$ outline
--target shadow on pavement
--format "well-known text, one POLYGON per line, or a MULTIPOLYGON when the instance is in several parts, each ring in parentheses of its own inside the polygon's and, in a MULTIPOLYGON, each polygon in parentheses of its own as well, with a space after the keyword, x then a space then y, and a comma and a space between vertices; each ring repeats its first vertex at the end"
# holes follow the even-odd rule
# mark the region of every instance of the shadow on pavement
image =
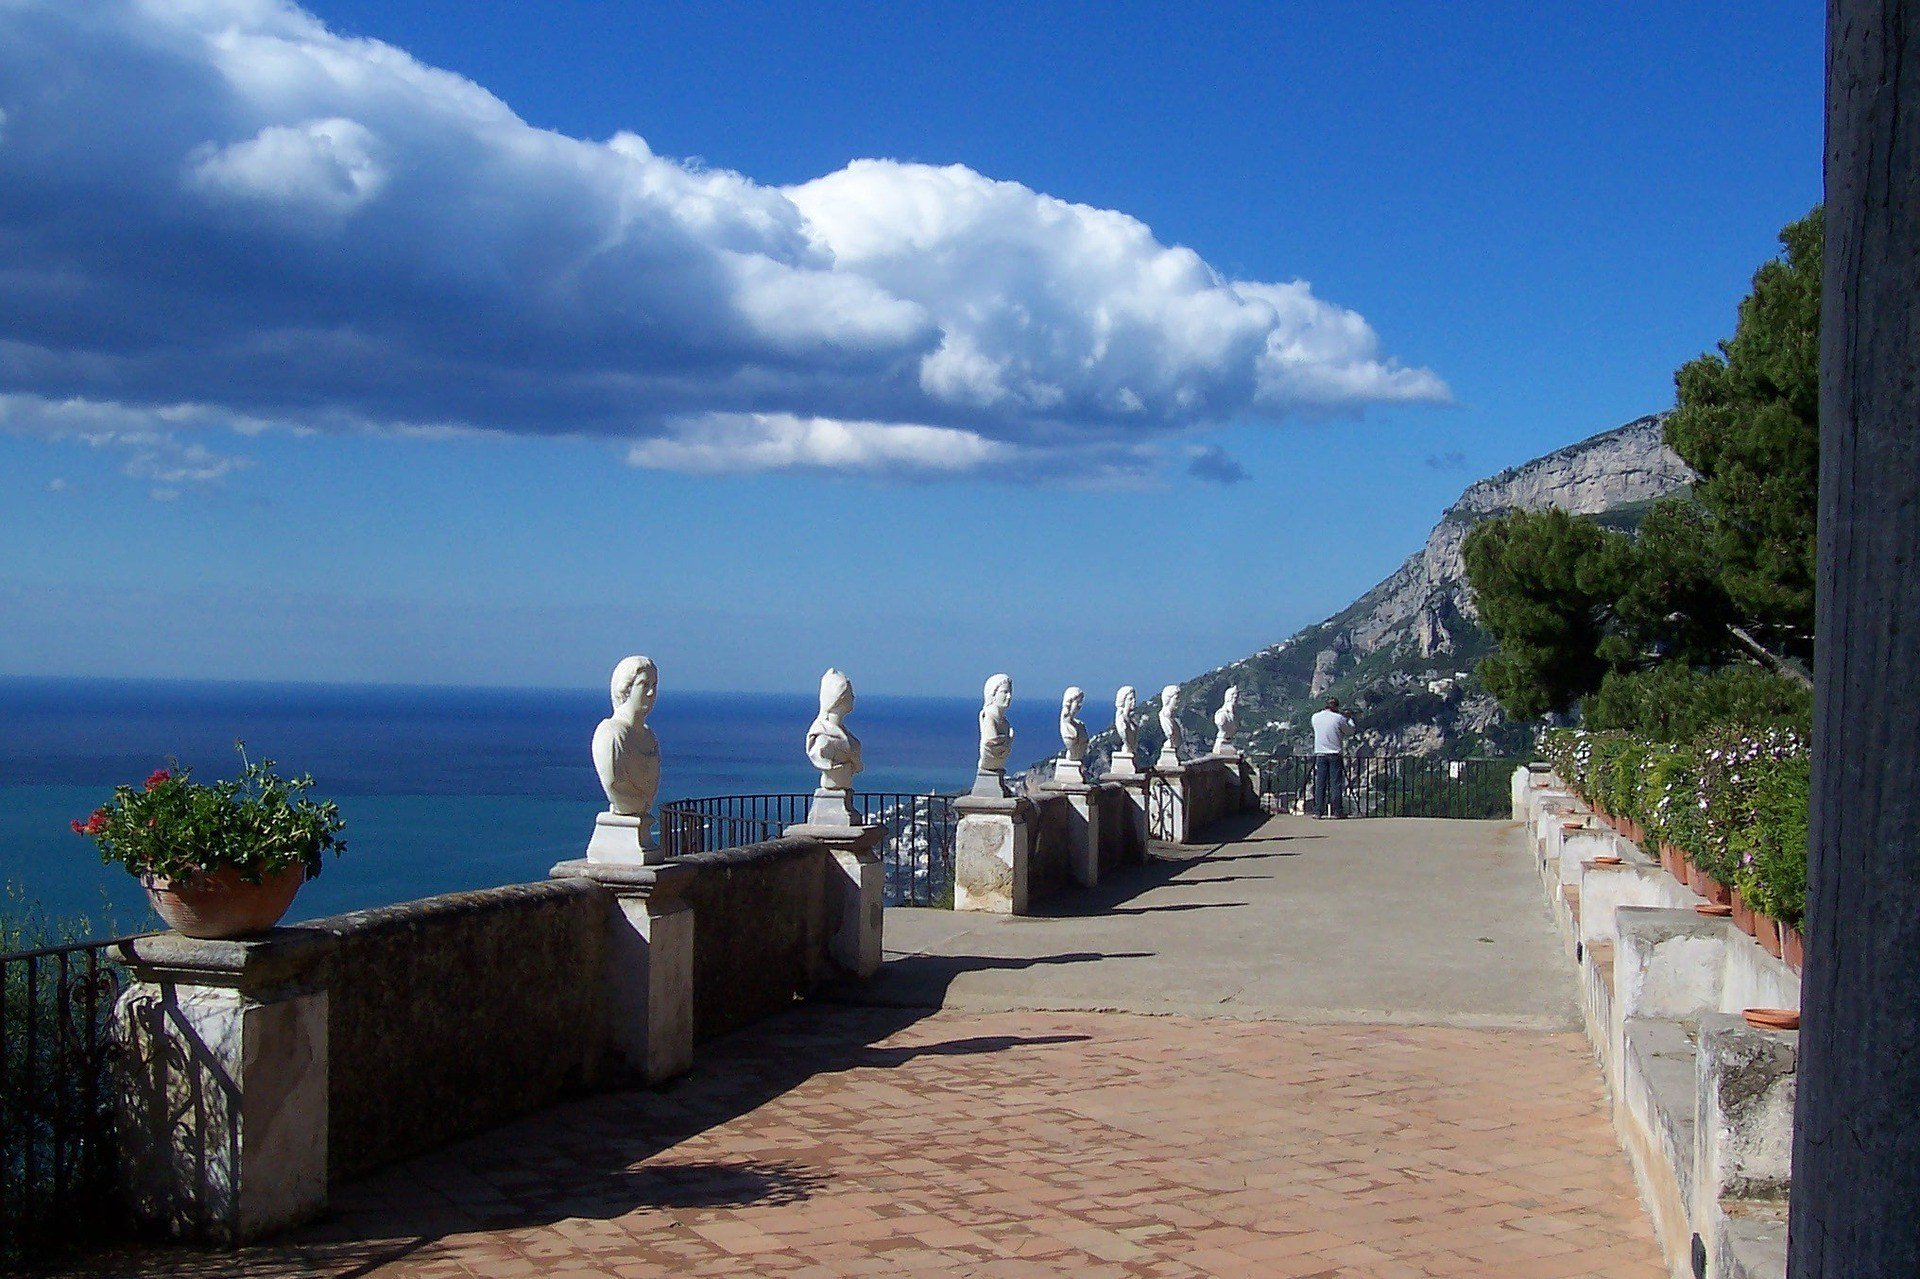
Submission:
MULTIPOLYGON (((270 1243, 235 1251, 146 1246, 102 1252, 64 1274, 93 1277, 138 1275, 146 1279, 291 1279, 295 1276, 359 1279, 395 1262, 417 1267, 433 1261, 439 1242, 451 1236, 514 1231, 575 1220, 598 1221, 657 1210, 661 1231, 672 1230, 671 1211, 794 1204, 827 1186, 827 1176, 799 1161, 676 1159, 674 1148, 826 1073, 890 1069, 924 1056, 961 1056, 1048 1048, 1084 1042, 1084 1034, 976 1036, 922 1044, 887 1045, 883 1042, 932 1013, 932 1008, 859 1008, 818 1001, 700 1045, 692 1072, 663 1088, 603 1092, 548 1107, 500 1127, 333 1188, 329 1216, 270 1243)), ((1052 957, 1049 962, 1075 962, 1108 956, 1052 957)), ((502 1262, 519 1256, 508 1247, 502 1262)))

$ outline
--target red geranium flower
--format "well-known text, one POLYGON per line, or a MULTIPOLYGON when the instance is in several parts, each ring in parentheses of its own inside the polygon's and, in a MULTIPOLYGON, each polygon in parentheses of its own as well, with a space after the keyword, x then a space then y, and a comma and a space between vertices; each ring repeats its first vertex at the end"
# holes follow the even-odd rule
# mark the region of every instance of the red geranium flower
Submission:
POLYGON ((84 835, 88 833, 86 825, 76 818, 70 822, 70 827, 74 833, 84 835))
POLYGON ((90 835, 97 835, 106 828, 108 819, 104 809, 96 809, 88 818, 83 828, 83 833, 90 835))
POLYGON ((164 783, 170 780, 172 775, 168 769, 160 769, 153 772, 145 782, 145 791, 152 792, 164 783))

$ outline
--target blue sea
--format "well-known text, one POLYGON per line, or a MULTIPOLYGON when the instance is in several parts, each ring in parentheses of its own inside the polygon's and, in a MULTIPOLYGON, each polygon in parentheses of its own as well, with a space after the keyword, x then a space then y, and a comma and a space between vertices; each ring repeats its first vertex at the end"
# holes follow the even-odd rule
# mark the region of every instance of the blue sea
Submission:
MULTIPOLYGON (((151 926, 144 894, 122 867, 102 864, 92 841, 73 834, 67 823, 92 811, 118 783, 137 783, 156 767, 186 763, 202 781, 237 774, 236 738, 245 741, 249 757, 277 760, 283 774, 312 773, 316 796, 340 803, 348 848, 301 891, 289 919, 303 919, 454 891, 543 879, 553 862, 581 854, 604 802, 588 754, 593 727, 608 711, 606 691, 0 678, 0 881, 11 895, 59 916, 87 915, 97 931, 151 926)), ((817 708, 812 696, 666 692, 650 717, 663 753, 661 801, 708 795, 810 791, 816 782, 800 744, 817 708)), ((970 783, 975 758, 977 701, 861 695, 849 723, 864 745, 861 790, 893 792, 953 791, 970 783)), ((1051 752, 1056 707, 1024 701, 1012 707, 1012 720, 1036 759, 1051 752)))

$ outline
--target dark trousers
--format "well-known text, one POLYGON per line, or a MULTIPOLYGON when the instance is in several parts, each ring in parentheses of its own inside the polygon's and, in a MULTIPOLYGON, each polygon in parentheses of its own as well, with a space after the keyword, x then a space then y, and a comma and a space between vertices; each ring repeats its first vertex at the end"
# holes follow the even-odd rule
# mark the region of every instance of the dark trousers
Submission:
POLYGON ((1314 762, 1314 799, 1313 808, 1316 815, 1324 817, 1330 815, 1345 817, 1344 788, 1344 756, 1337 754, 1316 754, 1314 762))

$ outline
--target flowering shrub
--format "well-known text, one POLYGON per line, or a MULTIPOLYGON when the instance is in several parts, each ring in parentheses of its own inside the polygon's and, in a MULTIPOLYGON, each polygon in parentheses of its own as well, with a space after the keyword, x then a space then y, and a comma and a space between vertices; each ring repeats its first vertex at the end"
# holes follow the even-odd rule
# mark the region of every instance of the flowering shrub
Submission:
POLYGON ((236 743, 244 763, 241 778, 207 784, 192 783, 189 768, 155 770, 140 789, 124 785, 116 787, 111 798, 87 817, 70 823, 73 832, 95 840, 104 862, 119 862, 132 874, 179 880, 231 867, 252 884, 298 864, 310 879, 321 873, 323 852, 344 850, 341 821, 336 803, 312 801, 303 794, 314 784, 309 776, 285 780, 274 773, 274 761, 247 762, 242 744, 236 743))
POLYGON ((1543 738, 1543 750, 1559 777, 1597 809, 1644 826, 1650 843, 1672 843, 1712 877, 1737 889, 1745 901, 1778 920, 1799 927, 1805 914, 1811 755, 1806 734, 1790 726, 1759 729, 1722 726, 1688 743, 1651 743, 1614 731, 1552 730, 1543 738))

